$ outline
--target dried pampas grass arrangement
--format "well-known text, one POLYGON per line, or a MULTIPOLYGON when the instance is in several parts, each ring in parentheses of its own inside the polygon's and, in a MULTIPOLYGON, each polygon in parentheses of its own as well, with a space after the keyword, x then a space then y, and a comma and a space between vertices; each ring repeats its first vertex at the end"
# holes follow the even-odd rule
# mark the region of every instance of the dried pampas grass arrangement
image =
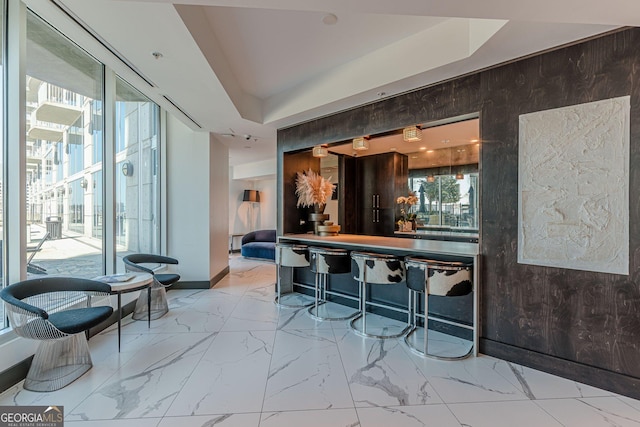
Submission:
POLYGON ((307 171, 297 173, 296 184, 296 195, 298 196, 297 207, 309 207, 316 204, 321 205, 325 205, 330 198, 336 186, 330 182, 330 178, 326 179, 312 170, 310 169, 307 171))

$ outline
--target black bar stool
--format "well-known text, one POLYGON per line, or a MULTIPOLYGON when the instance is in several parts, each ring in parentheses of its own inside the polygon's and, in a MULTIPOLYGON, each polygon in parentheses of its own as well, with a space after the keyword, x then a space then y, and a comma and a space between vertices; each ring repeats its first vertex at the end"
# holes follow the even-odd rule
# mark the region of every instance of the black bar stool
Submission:
POLYGON ((354 299, 353 297, 339 293, 327 290, 329 276, 335 274, 343 274, 351 272, 351 261, 347 250, 341 249, 309 247, 310 261, 310 270, 315 273, 315 303, 307 310, 311 317, 317 320, 347 320, 360 313, 357 309, 348 315, 336 313, 328 307, 334 303, 327 302, 326 295, 329 294, 338 295, 345 298, 354 299))
POLYGON ((473 272, 471 263, 451 261, 439 261, 416 257, 405 257, 405 264, 407 272, 406 284, 410 291, 410 301, 409 299, 411 329, 404 338, 405 342, 411 350, 421 355, 444 360, 456 360, 468 357, 473 352, 473 342, 468 352, 458 356, 436 355, 428 352, 428 321, 433 320, 472 330, 476 336, 475 324, 471 326, 450 320, 428 316, 428 303, 429 295, 435 295, 447 297, 463 296, 473 292, 473 272), (411 342, 410 338, 417 330, 417 317, 424 317, 424 340, 423 349, 419 348, 411 342), (417 305, 418 293, 424 294, 424 315, 417 314, 417 305))
MULTIPOLYGON (((283 298, 287 296, 300 295, 294 292, 293 287, 294 283, 293 278, 293 268, 304 267, 309 266, 309 256, 308 247, 304 245, 277 242, 276 245, 275 261, 277 269, 277 275, 275 303, 280 307, 287 308, 300 308, 309 306, 313 302, 291 304, 283 302, 283 298), (289 280, 283 281, 281 277, 281 271, 283 267, 289 268, 289 280)), ((312 288, 312 287, 296 283, 296 285, 312 288)))
POLYGON ((379 338, 395 338, 403 335, 409 330, 410 326, 409 321, 405 327, 400 331, 395 333, 389 331, 389 327, 384 327, 381 333, 375 334, 367 332, 367 306, 377 306, 404 313, 408 313, 410 311, 376 303, 367 300, 367 284, 394 285, 402 285, 405 278, 405 267, 402 259, 392 255, 363 252, 354 252, 351 253, 353 278, 359 282, 359 296, 360 314, 354 319, 350 323, 351 328, 357 333, 366 337, 379 338), (358 322, 361 318, 363 322, 358 322))

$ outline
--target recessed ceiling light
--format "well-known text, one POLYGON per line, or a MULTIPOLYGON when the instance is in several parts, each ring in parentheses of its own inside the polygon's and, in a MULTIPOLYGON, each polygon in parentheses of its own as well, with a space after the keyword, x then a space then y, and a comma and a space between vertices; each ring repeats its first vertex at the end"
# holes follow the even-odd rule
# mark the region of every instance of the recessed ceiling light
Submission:
POLYGON ((426 147, 421 147, 418 149, 422 150, 426 150, 426 147))
POLYGON ((337 23, 338 22, 338 18, 335 14, 329 13, 327 13, 327 14, 323 16, 322 21, 325 25, 333 25, 337 23))
POLYGON ((442 143, 446 143, 444 144, 451 142, 447 139, 441 140, 442 143))
POLYGON ((395 147, 390 147, 389 151, 390 150, 391 151, 395 151, 398 149, 395 147))
POLYGON ((413 156, 410 158, 415 159, 419 158, 417 157, 419 156, 413 156))
POLYGON ((157 60, 163 58, 163 54, 160 52, 155 51, 150 54, 154 57, 153 58, 157 60))
POLYGON ((384 97, 386 94, 386 92, 382 91, 378 92, 375 94, 379 97, 384 97))
POLYGON ((427 153, 431 153, 435 150, 427 150, 427 153))
POLYGON ((476 143, 480 141, 477 139, 471 139, 470 142, 472 143, 476 143))

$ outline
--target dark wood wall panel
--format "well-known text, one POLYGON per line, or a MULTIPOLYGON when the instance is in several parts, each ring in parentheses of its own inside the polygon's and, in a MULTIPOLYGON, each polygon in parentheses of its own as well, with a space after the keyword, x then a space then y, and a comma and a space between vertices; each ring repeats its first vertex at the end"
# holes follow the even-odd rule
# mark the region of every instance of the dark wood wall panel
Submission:
POLYGON ((329 143, 348 140, 359 136, 382 133, 409 125, 448 118, 460 115, 478 112, 480 108, 478 93, 480 75, 475 75, 382 101, 314 120, 292 127, 278 130, 278 148, 284 152, 308 148, 320 143, 329 143))
POLYGON ((640 227, 640 166, 640 29, 629 29, 423 89, 281 130, 278 134, 279 153, 308 148, 316 144, 347 140, 360 135, 383 132, 410 124, 480 112, 481 155, 480 180, 482 270, 481 275, 481 334, 484 350, 490 354, 632 396, 640 397, 640 227), (630 206, 630 276, 517 264, 518 148, 518 115, 621 96, 631 95, 630 206))
MULTIPOLYGON (((482 154, 482 252, 484 256, 483 305, 492 309, 483 311, 483 337, 517 347, 640 378, 640 366, 635 360, 640 352, 640 291, 637 279, 639 263, 633 256, 630 262, 630 276, 568 270, 517 264, 517 228, 518 118, 520 114, 628 95, 632 95, 631 148, 631 191, 632 199, 638 184, 636 166, 640 151, 638 77, 640 31, 634 30, 618 33, 491 70, 482 73, 481 95, 483 102, 481 126, 483 141, 482 154)), ((638 251, 638 229, 640 214, 637 203, 631 203, 631 255, 638 251)))

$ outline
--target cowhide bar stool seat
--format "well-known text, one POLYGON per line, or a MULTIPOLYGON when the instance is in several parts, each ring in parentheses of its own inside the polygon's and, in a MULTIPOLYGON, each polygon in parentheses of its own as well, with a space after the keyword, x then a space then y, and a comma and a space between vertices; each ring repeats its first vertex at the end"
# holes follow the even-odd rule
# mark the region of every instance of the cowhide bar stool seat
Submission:
POLYGON ((310 270, 315 273, 315 302, 308 310, 311 317, 317 320, 347 320, 357 315, 359 311, 344 306, 336 307, 334 303, 328 302, 326 298, 327 294, 339 295, 344 298, 354 299, 353 297, 328 290, 328 282, 331 276, 337 274, 345 274, 351 272, 351 261, 348 250, 339 249, 315 247, 309 247, 310 261, 310 270))
POLYGON ((368 285, 373 284, 395 286, 404 286, 403 282, 405 278, 405 268, 403 259, 393 255, 355 251, 351 253, 353 278, 359 283, 360 314, 350 322, 351 328, 357 333, 366 337, 379 338, 393 338, 402 336, 410 329, 409 321, 405 327, 395 327, 390 319, 388 325, 383 325, 377 334, 367 329, 367 306, 377 306, 408 314, 408 310, 397 308, 368 301, 367 294, 368 285))
POLYGON ((299 308, 306 307, 314 303, 311 301, 305 301, 305 297, 301 294, 296 293, 293 288, 294 284, 304 287, 309 287, 306 285, 294 283, 294 268, 305 267, 310 266, 308 246, 304 245, 276 242, 276 252, 275 261, 277 270, 276 293, 275 302, 279 307, 290 308, 299 308), (285 280, 280 276, 283 276, 283 268, 288 268, 287 276, 285 280))
POLYGON ((407 345, 415 352, 421 355, 444 360, 455 360, 468 357, 473 352, 473 342, 467 352, 457 355, 434 354, 429 352, 428 325, 429 320, 442 322, 463 328, 472 330, 475 336, 475 325, 469 325, 445 319, 429 316, 429 295, 434 295, 446 297, 466 296, 473 291, 473 271, 471 263, 451 261, 438 261, 415 257, 406 257, 405 262, 407 278, 406 283, 410 291, 409 307, 410 307, 411 328, 404 339, 407 345), (411 338, 418 329, 417 322, 418 317, 424 317, 424 338, 422 348, 419 348, 411 338), (417 309, 418 294, 424 294, 424 315, 418 314, 417 309))

